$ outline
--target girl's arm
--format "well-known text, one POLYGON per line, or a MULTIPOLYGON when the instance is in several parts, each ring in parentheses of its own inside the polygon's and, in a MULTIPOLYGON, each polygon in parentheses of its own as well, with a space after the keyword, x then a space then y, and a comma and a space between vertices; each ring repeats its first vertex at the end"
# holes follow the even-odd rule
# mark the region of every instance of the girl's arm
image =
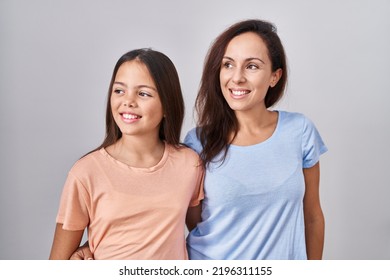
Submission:
POLYGON ((89 247, 89 242, 87 241, 75 251, 70 258, 70 260, 93 260, 93 255, 89 247))
POLYGON ((84 230, 80 230, 74 231, 65 230, 62 228, 63 224, 56 223, 56 226, 54 238, 52 247, 49 259, 54 260, 54 259, 61 260, 65 260, 70 259, 72 253, 76 251, 80 244, 83 234, 84 230))
POLYGON ((304 176, 305 182, 305 194, 303 202, 304 204, 304 220, 305 224, 306 246, 307 255, 308 259, 322 259, 323 248, 324 244, 324 231, 325 225, 324 216, 321 208, 320 201, 319 185, 320 177, 320 171, 319 162, 312 167, 303 169, 304 176))

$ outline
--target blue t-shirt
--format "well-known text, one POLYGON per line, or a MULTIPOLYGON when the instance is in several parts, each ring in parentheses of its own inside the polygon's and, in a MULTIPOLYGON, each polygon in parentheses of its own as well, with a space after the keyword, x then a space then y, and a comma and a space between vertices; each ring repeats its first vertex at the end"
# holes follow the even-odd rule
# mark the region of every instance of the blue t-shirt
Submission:
MULTIPOLYGON (((228 153, 224 162, 210 163, 206 171, 204 185, 205 197, 203 201, 202 220, 189 234, 187 238, 187 245, 190 259, 307 259, 306 252, 303 210, 303 198, 305 191, 303 168, 310 168, 318 162, 321 154, 328 151, 313 123, 302 114, 280 111, 277 126, 272 136, 263 142, 249 146, 242 146, 230 145, 228 153)), ((202 147, 194 128, 186 136, 185 143, 200 154, 202 147)))

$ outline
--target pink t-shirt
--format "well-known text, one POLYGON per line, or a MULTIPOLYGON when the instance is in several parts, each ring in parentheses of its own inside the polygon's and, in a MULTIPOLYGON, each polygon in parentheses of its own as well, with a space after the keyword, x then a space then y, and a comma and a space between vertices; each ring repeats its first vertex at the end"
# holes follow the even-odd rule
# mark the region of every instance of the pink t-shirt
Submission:
POLYGON ((88 235, 89 245, 95 259, 188 259, 185 241, 185 218, 188 207, 198 205, 203 198, 203 169, 200 163, 198 155, 190 149, 185 147, 178 149, 166 144, 164 154, 160 162, 156 166, 149 168, 134 168, 116 160, 107 153, 105 149, 101 149, 90 154, 77 161, 70 171, 63 190, 57 219, 57 223, 63 224, 63 230, 81 230, 88 227, 88 235))

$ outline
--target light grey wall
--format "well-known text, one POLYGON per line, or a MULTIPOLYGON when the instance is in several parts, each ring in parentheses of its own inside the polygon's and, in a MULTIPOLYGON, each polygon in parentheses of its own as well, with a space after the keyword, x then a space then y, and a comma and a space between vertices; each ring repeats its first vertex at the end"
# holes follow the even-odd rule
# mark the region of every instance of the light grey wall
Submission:
POLYGON ((187 108, 184 133, 193 126, 192 110, 205 54, 213 39, 228 26, 238 20, 249 18, 260 18, 275 22, 289 57, 290 81, 286 97, 279 107, 286 110, 302 112, 315 122, 330 151, 321 158, 322 171, 321 188, 323 210, 326 216, 326 240, 324 258, 329 259, 390 259, 390 193, 389 184, 390 132, 389 87, 388 83, 390 59, 390 2, 385 0, 349 1, 263 1, 257 0, 137 1, 113 0, 102 1, 0 0, 0 153, 1 157, 0 180, 0 259, 46 259, 49 255, 60 194, 68 170, 77 158, 101 143, 104 133, 104 111, 106 92, 113 67, 117 59, 126 51, 141 47, 152 47, 165 53, 174 61, 180 75, 187 108))

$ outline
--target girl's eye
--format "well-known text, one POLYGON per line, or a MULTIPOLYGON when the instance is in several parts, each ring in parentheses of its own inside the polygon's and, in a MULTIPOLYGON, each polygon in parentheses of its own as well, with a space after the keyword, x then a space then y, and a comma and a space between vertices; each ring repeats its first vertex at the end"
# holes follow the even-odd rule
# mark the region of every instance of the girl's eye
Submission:
POLYGON ((139 92, 139 95, 143 97, 151 97, 151 94, 150 94, 146 92, 143 91, 139 92))
POLYGON ((122 94, 125 92, 123 90, 119 89, 114 89, 114 93, 118 94, 122 94))

